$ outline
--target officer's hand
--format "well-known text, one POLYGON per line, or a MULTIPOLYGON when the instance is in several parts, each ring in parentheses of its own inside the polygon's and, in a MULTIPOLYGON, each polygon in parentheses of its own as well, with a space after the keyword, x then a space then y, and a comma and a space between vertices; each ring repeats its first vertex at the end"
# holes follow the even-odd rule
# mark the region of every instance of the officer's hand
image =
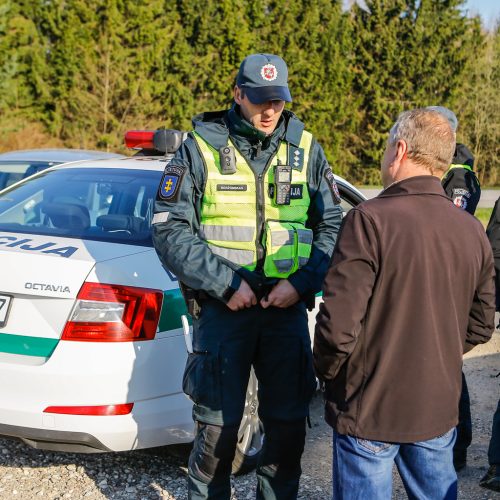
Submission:
POLYGON ((248 308, 253 306, 257 304, 257 300, 255 294, 245 280, 242 279, 240 285, 238 289, 232 296, 227 305, 232 311, 237 311, 244 308, 248 308))
POLYGON ((265 297, 259 302, 264 309, 270 306, 284 308, 290 307, 301 299, 296 290, 288 280, 282 279, 273 288, 267 297, 265 297))

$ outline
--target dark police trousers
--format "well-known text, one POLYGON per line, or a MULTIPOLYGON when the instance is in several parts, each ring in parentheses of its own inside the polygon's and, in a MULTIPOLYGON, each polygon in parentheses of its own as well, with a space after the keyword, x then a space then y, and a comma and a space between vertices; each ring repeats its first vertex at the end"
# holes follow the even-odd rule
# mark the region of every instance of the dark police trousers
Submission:
POLYGON ((454 461, 459 463, 466 460, 467 450, 472 441, 472 423, 470 402, 470 398, 467 384, 465 376, 462 370, 462 386, 459 404, 459 421, 457 427, 457 438, 453 449, 454 461))
POLYGON ((500 399, 498 402, 496 411, 494 415, 492 428, 492 432, 488 450, 488 459, 489 465, 500 465, 500 399))
POLYGON ((189 461, 189 499, 230 499, 230 473, 236 447, 238 430, 243 413, 250 371, 253 364, 258 381, 259 415, 264 427, 265 438, 257 469, 257 499, 291 500, 297 497, 301 469, 300 462, 305 440, 305 420, 308 414, 308 406, 316 385, 312 364, 312 357, 305 305, 301 302, 286 309, 271 307, 263 309, 260 305, 234 312, 215 299, 202 302, 200 317, 193 322, 193 354, 189 354, 182 387, 194 402, 193 417, 196 423, 196 435, 189 461))

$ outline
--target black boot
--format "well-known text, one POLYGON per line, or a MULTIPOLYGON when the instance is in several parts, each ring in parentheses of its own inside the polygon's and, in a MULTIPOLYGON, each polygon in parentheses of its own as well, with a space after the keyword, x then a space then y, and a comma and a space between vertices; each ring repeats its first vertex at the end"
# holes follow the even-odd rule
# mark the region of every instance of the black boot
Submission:
POLYGON ((487 472, 484 477, 480 480, 479 485, 484 488, 497 492, 500 492, 500 465, 495 464, 490 466, 487 472))

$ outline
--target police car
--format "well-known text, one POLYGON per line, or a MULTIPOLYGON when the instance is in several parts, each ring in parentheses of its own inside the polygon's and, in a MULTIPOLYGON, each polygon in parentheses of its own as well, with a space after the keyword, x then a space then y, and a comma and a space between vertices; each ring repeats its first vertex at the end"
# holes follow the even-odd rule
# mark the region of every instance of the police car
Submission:
MULTIPOLYGON (((162 267, 152 246, 151 227, 154 200, 165 167, 183 139, 181 132, 164 130, 155 132, 132 132, 127 134, 127 146, 140 149, 137 156, 79 162, 49 168, 0 192, 0 261, 2 265, 0 284, 0 435, 18 438, 35 448, 79 452, 120 451, 190 442, 193 438, 192 404, 182 391, 181 385, 189 335, 185 306, 176 277, 162 267)), ((256 410, 256 380, 250 380, 245 414, 241 426, 236 460, 239 468, 254 461, 262 444, 262 436, 256 410)), ((337 179, 345 212, 363 200, 363 195, 342 178, 337 179)))

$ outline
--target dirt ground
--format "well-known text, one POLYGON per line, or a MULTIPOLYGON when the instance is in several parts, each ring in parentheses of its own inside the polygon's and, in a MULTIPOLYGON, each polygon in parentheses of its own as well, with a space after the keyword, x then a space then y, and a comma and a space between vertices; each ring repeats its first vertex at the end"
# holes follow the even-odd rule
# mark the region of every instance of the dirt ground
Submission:
MULTIPOLYGON (((491 341, 474 349, 464 357, 464 370, 468 384, 471 400, 471 409, 473 424, 473 440, 468 452, 468 466, 458 474, 459 484, 459 499, 468 500, 500 499, 500 494, 488 491, 478 486, 478 482, 488 468, 487 452, 491 431, 492 419, 500 394, 500 377, 495 377, 500 371, 500 333, 497 329, 491 341)), ((313 427, 309 433, 303 464, 302 498, 312 500, 331 498, 331 431, 322 418, 322 405, 321 396, 314 398, 311 414, 313 427)), ((395 469, 393 499, 406 499, 407 497, 397 471, 395 469)))

